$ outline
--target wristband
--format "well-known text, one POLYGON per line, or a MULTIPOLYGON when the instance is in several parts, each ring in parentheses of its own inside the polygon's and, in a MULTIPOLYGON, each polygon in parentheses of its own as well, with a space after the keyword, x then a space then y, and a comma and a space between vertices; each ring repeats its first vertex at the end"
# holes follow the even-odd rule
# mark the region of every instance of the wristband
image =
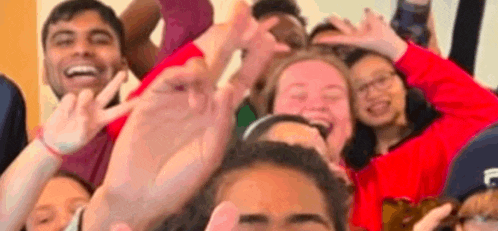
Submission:
POLYGON ((60 152, 54 149, 48 145, 44 139, 43 134, 43 128, 39 130, 37 136, 38 139, 49 152, 58 159, 62 160, 62 156, 63 156, 60 152))

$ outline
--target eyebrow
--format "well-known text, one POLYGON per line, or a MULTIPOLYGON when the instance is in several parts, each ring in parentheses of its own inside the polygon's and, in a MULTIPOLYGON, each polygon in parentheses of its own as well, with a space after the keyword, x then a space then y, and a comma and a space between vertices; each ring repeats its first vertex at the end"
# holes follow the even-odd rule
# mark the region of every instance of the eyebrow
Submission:
POLYGON ((38 206, 33 209, 37 211, 40 210, 50 210, 52 206, 48 205, 40 205, 42 206, 38 206))
POLYGON ((265 224, 269 223, 269 218, 268 220, 267 216, 260 214, 252 214, 248 215, 241 215, 239 221, 239 223, 246 223, 250 224, 257 223, 265 223, 265 224))
POLYGON ((315 214, 295 214, 293 215, 292 215, 286 219, 286 223, 299 223, 314 222, 319 223, 327 227, 328 228, 330 228, 328 223, 319 215, 315 214))

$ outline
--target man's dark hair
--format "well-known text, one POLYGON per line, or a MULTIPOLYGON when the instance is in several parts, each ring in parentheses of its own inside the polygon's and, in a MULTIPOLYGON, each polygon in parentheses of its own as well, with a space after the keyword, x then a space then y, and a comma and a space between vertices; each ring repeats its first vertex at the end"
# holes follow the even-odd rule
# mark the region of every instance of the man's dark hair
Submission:
POLYGON ((336 231, 345 231, 347 227, 347 219, 348 209, 346 188, 331 172, 325 162, 317 152, 312 149, 308 149, 298 146, 290 146, 284 143, 274 142, 258 142, 249 144, 242 144, 230 151, 225 157, 220 168, 215 173, 196 197, 188 203, 182 214, 168 218, 165 224, 160 230, 175 231, 200 230, 204 230, 214 209, 217 205, 215 199, 218 192, 219 188, 223 182, 223 177, 236 170, 247 169, 259 164, 269 164, 278 167, 283 167, 299 171, 313 180, 322 193, 326 201, 327 212, 333 222, 336 231))
POLYGON ((325 20, 324 21, 316 25, 312 30, 312 31, 309 36, 309 40, 310 44, 311 42, 315 36, 322 32, 327 31, 339 31, 338 28, 329 22, 325 20))
MULTIPOLYGON (((427 102, 423 93, 419 89, 411 88, 407 85, 405 75, 397 70, 395 71, 400 78, 407 89, 406 102, 406 106, 405 110, 408 120, 414 131, 404 140, 418 135, 428 127, 435 119, 439 118, 441 114, 431 105, 427 102)), ((348 150, 344 152, 344 156, 346 164, 353 169, 360 170, 365 167, 370 163, 370 160, 376 156, 375 148, 377 144, 377 140, 373 128, 370 127, 359 121, 356 121, 356 130, 351 143, 348 147, 348 150)), ((375 52, 362 49, 357 49, 347 57, 345 61, 348 67, 351 67, 362 59, 368 55, 376 55, 384 58, 390 62, 389 58, 375 52)))
POLYGON ((46 46, 47 38, 49 30, 49 26, 58 22, 62 20, 66 21, 70 21, 74 16, 85 11, 93 10, 98 12, 102 19, 110 25, 118 36, 120 44, 120 49, 122 54, 124 54, 125 41, 124 34, 123 24, 116 15, 113 9, 97 0, 69 0, 63 2, 59 4, 52 10, 47 19, 44 23, 42 30, 42 42, 43 50, 46 51, 46 46))
POLYGON ((282 13, 289 14, 297 18, 304 28, 307 23, 305 18, 301 16, 301 10, 295 2, 291 0, 260 0, 252 6, 252 13, 255 18, 258 19, 270 13, 282 13))

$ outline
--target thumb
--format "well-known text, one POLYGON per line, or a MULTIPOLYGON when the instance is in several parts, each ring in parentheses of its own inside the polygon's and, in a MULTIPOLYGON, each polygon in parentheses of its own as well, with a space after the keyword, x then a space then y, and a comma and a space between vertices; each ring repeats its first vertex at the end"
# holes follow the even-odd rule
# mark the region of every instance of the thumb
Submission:
POLYGON ((357 46, 361 47, 364 42, 364 38, 357 36, 349 35, 337 35, 335 36, 330 36, 324 37, 320 39, 320 43, 332 45, 348 45, 357 46))
POLYGON ((237 224, 239 218, 239 214, 238 210, 234 204, 230 202, 223 202, 217 206, 212 214, 206 229, 205 231, 233 231, 237 224))
POLYGON ((436 208, 432 210, 426 215, 418 222, 415 225, 413 230, 416 231, 431 231, 435 229, 439 224, 442 220, 449 216, 453 208, 454 207, 450 204, 446 204, 444 205, 436 208))

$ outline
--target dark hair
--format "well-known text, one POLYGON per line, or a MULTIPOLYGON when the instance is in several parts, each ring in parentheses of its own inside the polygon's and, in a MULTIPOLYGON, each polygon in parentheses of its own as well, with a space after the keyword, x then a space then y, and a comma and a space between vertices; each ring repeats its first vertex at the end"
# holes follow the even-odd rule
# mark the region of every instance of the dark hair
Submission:
POLYGON ((251 168, 258 164, 270 164, 275 166, 289 168, 300 172, 313 179, 325 198, 327 205, 328 214, 334 223, 335 230, 340 231, 345 231, 347 226, 347 215, 348 211, 347 200, 347 193, 345 187, 331 172, 325 162, 316 151, 298 146, 290 146, 284 143, 272 142, 259 142, 255 143, 242 145, 235 149, 230 151, 225 157, 221 166, 210 179, 203 189, 186 207, 182 215, 169 217, 161 230, 175 231, 198 230, 204 230, 217 203, 215 199, 224 176, 236 170, 251 168))
POLYGON ((306 19, 300 15, 301 11, 297 4, 291 0, 260 0, 252 6, 252 13, 255 18, 259 19, 267 14, 272 13, 282 13, 289 14, 297 18, 299 22, 303 25, 303 27, 307 25, 306 19))
MULTIPOLYGON (((418 89, 408 87, 404 74, 396 70, 397 74, 402 80, 404 85, 407 89, 406 102, 406 106, 405 110, 407 118, 413 129, 413 131, 408 137, 412 137, 419 134, 436 119, 440 117, 440 113, 431 105, 426 100, 423 93, 418 89)), ((377 139, 372 128, 357 120, 356 125, 356 130, 351 143, 348 148, 347 152, 344 153, 346 164, 353 169, 360 170, 369 164, 371 159, 376 156, 375 148, 377 144, 377 139)), ((348 66, 351 67, 360 60, 368 55, 376 55, 390 61, 389 58, 375 52, 362 49, 358 49, 350 54, 348 58, 345 61, 348 66)))
POLYGON ((311 127, 316 127, 320 133, 320 134, 325 140, 329 132, 324 126, 320 125, 311 124, 308 120, 303 117, 296 115, 278 114, 280 115, 268 115, 253 122, 247 129, 244 134, 242 138, 244 143, 248 143, 257 142, 259 138, 265 134, 271 128, 276 124, 283 122, 293 122, 302 124, 311 127))
POLYGON ((95 191, 95 186, 90 183, 82 178, 76 174, 71 172, 60 170, 59 172, 55 174, 53 178, 60 177, 64 177, 69 178, 75 181, 81 185, 89 194, 91 197, 95 191))
POLYGON ((312 31, 309 36, 309 41, 311 44, 311 42, 315 36, 322 32, 327 31, 338 31, 338 28, 329 22, 325 20, 322 22, 317 24, 312 30, 312 31))
POLYGON ((96 0, 68 0, 59 4, 52 10, 47 19, 44 23, 42 30, 42 42, 43 50, 46 51, 46 46, 47 38, 49 30, 49 26, 58 22, 62 20, 66 21, 70 21, 74 16, 85 11, 93 10, 97 11, 104 21, 108 23, 111 26, 118 36, 120 44, 120 49, 122 54, 124 54, 125 42, 123 24, 116 15, 112 8, 96 0))

